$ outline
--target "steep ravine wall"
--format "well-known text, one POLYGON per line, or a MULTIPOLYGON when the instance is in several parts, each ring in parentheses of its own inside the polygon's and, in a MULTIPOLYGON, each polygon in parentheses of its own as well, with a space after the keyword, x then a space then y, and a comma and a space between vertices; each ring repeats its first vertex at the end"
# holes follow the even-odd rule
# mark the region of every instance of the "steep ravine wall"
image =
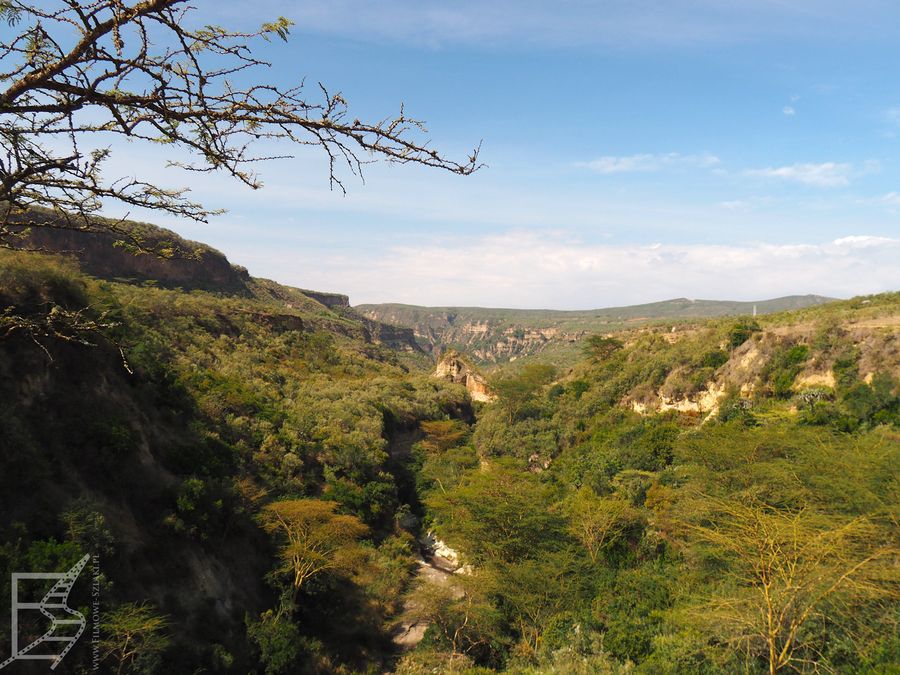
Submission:
MULTIPOLYGON (((778 350, 797 345, 815 345, 815 326, 798 324, 777 327, 757 334, 732 351, 727 362, 716 370, 712 377, 700 390, 685 396, 668 396, 666 383, 650 395, 627 395, 621 403, 644 415, 671 410, 708 415, 717 412, 720 401, 731 391, 737 391, 743 398, 751 398, 760 386, 773 356, 778 350)), ((869 384, 876 372, 884 371, 900 380, 900 319, 890 316, 864 323, 850 323, 843 330, 856 349, 858 377, 869 384)), ((834 372, 835 354, 827 350, 811 349, 810 356, 793 380, 792 387, 795 392, 816 388, 833 390, 837 384, 834 372)), ((670 373, 668 380, 679 375, 677 370, 670 373)))

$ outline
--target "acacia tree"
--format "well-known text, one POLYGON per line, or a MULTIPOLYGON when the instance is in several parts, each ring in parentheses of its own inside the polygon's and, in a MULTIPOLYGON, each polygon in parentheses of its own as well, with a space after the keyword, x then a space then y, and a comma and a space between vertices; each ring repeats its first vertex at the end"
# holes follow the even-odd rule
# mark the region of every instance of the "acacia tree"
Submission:
POLYGON ((512 423, 515 419, 526 416, 533 405, 538 394, 544 386, 550 383, 556 375, 556 368, 550 364, 530 363, 522 367, 520 371, 512 375, 496 377, 491 383, 491 387, 497 394, 499 398, 499 404, 507 413, 508 422, 512 423))
POLYGON ((0 0, 0 16, 12 33, 0 47, 0 246, 11 247, 25 227, 112 231, 138 250, 157 249, 119 222, 93 219, 107 200, 202 221, 217 212, 187 198, 185 189, 167 188, 135 176, 106 177, 101 171, 114 138, 165 144, 192 158, 189 162, 172 162, 190 171, 222 171, 254 189, 262 185, 252 166, 263 160, 290 155, 290 146, 315 146, 328 157, 330 184, 344 190, 338 164, 358 176, 364 163, 378 158, 397 163, 415 163, 467 175, 478 168, 477 149, 464 161, 452 161, 433 149, 423 137, 424 126, 400 109, 399 115, 370 123, 350 116, 345 98, 319 85, 314 97, 301 83, 286 89, 267 82, 262 70, 271 65, 255 56, 252 45, 260 40, 287 39, 292 23, 283 17, 249 32, 233 31, 216 25, 198 25, 195 9, 184 0, 40 0, 0 0), (272 155, 252 149, 260 141, 278 149, 272 155), (48 207, 50 214, 35 215, 34 207, 48 207))
MULTIPOLYGON (((488 598, 488 584, 477 576, 456 575, 448 578, 448 583, 421 581, 411 589, 406 604, 409 609, 407 618, 412 620, 410 628, 423 625, 431 630, 435 646, 441 649, 449 649, 439 665, 442 672, 450 672, 472 666, 471 659, 488 656, 501 630, 501 617, 488 598)), ((414 639, 409 645, 413 646, 419 642, 414 639)), ((403 665, 397 670, 403 671, 403 665)))
POLYGON ((446 492, 434 493, 427 499, 427 505, 434 516, 437 533, 465 551, 467 559, 477 567, 501 567, 524 558, 538 556, 541 552, 558 548, 564 544, 563 519, 558 513, 547 508, 553 503, 555 492, 553 486, 538 481, 534 475, 524 471, 512 462, 497 459, 484 471, 469 472, 460 484, 446 492))
POLYGON ((741 648, 752 657, 764 659, 769 673, 819 667, 818 646, 804 636, 804 628, 816 619, 836 619, 838 614, 852 613, 861 603, 887 599, 897 601, 897 548, 881 543, 884 538, 871 520, 862 517, 840 521, 805 510, 790 512, 759 503, 708 498, 715 508, 707 518, 716 524, 687 525, 687 530, 698 542, 721 552, 727 560, 725 571, 728 581, 709 602, 696 608, 693 619, 711 634, 719 634, 725 643, 741 648))
POLYGON ((586 357, 597 363, 605 361, 611 358, 615 353, 623 348, 624 344, 618 339, 599 334, 595 334, 588 337, 585 341, 583 348, 583 352, 586 357))
POLYGON ((282 564, 278 571, 290 575, 294 597, 299 593, 304 583, 315 576, 327 571, 335 571, 351 568, 353 560, 354 545, 368 530, 355 516, 334 513, 338 503, 313 499, 277 501, 266 506, 260 516, 263 528, 281 541, 280 556, 282 564))
POLYGON ((437 420, 433 421, 421 421, 420 428, 426 436, 420 441, 420 445, 427 453, 441 453, 460 444, 467 434, 468 430, 464 423, 457 420, 437 420))
POLYGON ((166 618, 160 615, 150 605, 129 603, 121 606, 104 616, 100 626, 103 636, 100 642, 100 647, 103 652, 103 659, 111 658, 115 664, 117 675, 123 673, 126 666, 154 656, 164 651, 168 647, 170 640, 165 634, 168 623, 166 618))
POLYGON ((585 486, 580 489, 567 501, 566 506, 570 533, 580 541, 588 553, 592 563, 596 564, 602 551, 620 538, 625 532, 627 527, 637 516, 636 511, 627 500, 618 497, 606 498, 597 496, 591 488, 585 486))

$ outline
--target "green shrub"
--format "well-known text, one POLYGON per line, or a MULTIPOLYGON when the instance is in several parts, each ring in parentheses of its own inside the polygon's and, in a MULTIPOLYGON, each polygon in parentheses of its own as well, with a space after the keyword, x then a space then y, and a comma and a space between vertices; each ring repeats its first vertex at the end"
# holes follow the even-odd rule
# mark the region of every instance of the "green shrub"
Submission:
POLYGON ((251 619, 248 614, 245 618, 248 639, 258 647, 260 654, 260 660, 265 667, 265 675, 279 675, 295 672, 300 667, 302 660, 304 640, 299 631, 298 627, 286 617, 277 617, 271 612, 266 612, 257 620, 251 619))
POLYGON ((651 471, 658 471, 672 462, 675 441, 678 437, 681 430, 678 424, 663 417, 653 417, 642 420, 620 435, 616 442, 618 450, 617 455, 623 468, 651 471))
POLYGON ((771 384, 771 389, 774 396, 780 398, 788 398, 793 392, 793 383, 809 357, 809 347, 805 345, 794 345, 788 348, 780 350, 774 355, 767 368, 765 374, 771 384))
POLYGON ((634 569, 621 571, 611 579, 611 583, 603 586, 593 602, 594 619, 604 628, 603 644, 605 649, 619 660, 642 661, 651 651, 654 638, 658 635, 662 626, 663 613, 672 605, 672 581, 671 570, 655 563, 634 569))
POLYGON ((728 334, 728 341, 731 349, 735 349, 745 342, 756 332, 761 331, 761 328, 755 320, 747 319, 742 319, 733 324, 728 334))
POLYGON ((704 368, 709 368, 716 369, 723 365, 728 361, 729 357, 727 353, 720 349, 715 349, 704 353, 697 361, 697 365, 704 368))

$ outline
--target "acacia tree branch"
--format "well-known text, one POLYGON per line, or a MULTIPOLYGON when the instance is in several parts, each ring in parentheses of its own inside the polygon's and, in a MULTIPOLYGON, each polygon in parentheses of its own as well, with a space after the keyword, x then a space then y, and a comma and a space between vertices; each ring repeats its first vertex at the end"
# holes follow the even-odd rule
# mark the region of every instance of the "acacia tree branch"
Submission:
MULTIPOLYGON (((478 147, 463 161, 452 160, 430 147, 423 122, 407 116, 402 105, 398 115, 370 123, 350 116, 346 99, 320 85, 315 96, 309 95, 302 82, 286 90, 266 82, 262 71, 271 65, 253 55, 252 45, 256 40, 287 39, 291 22, 282 17, 251 32, 234 32, 212 24, 193 29, 195 9, 184 0, 94 0, 7 1, 0 3, 0 18, 21 27, 20 32, 0 48, 0 83, 9 82, 0 93, 0 202, 10 206, 0 220, 0 245, 10 245, 15 232, 9 218, 17 213, 20 221, 32 206, 45 206, 73 221, 85 223, 110 201, 202 221, 219 212, 187 199, 185 190, 160 187, 136 177, 105 178, 99 170, 109 155, 109 140, 116 137, 169 145, 191 158, 170 163, 193 172, 222 171, 255 189, 262 185, 251 167, 260 161, 292 155, 279 149, 308 146, 319 148, 328 160, 329 185, 345 190, 340 167, 361 178, 364 164, 379 159, 395 163, 413 163, 466 175, 480 168, 478 147), (252 150, 261 143, 278 146, 279 152, 257 154, 252 150)), ((39 228, 43 222, 26 223, 39 228)))
POLYGON ((86 316, 91 307, 82 308, 74 311, 55 305, 48 312, 30 316, 21 316, 13 306, 0 311, 0 341, 12 338, 15 334, 23 334, 43 351, 49 362, 53 362, 52 355, 41 339, 51 339, 89 347, 97 347, 95 340, 99 338, 115 347, 121 357, 123 366, 129 374, 133 373, 121 345, 110 337, 110 331, 120 324, 108 319, 108 313, 104 312, 94 319, 86 316))

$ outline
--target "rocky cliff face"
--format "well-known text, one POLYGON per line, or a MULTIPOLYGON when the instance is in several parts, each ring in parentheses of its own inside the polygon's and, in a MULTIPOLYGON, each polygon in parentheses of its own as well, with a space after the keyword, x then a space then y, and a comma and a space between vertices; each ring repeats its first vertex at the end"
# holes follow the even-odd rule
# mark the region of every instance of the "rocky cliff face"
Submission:
POLYGON ((551 351, 558 363, 562 354, 578 355, 577 343, 587 335, 635 328, 665 319, 674 321, 699 318, 757 313, 761 314, 818 305, 830 300, 820 296, 791 296, 783 298, 754 302, 737 302, 678 299, 650 304, 580 311, 522 310, 463 307, 429 307, 395 304, 357 305, 356 310, 370 319, 398 326, 411 327, 421 348, 438 358, 446 349, 455 349, 468 355, 478 364, 496 364, 551 351))
POLYGON ((537 354, 552 346, 575 343, 588 333, 583 330, 566 331, 556 327, 527 328, 517 325, 509 325, 504 322, 487 320, 470 322, 465 321, 458 324, 450 323, 444 331, 429 330, 425 337, 417 334, 418 338, 426 337, 431 350, 438 356, 446 346, 452 346, 472 355, 480 363, 495 363, 514 360, 521 357, 537 354))
POLYGON ((435 370, 434 376, 465 386, 474 401, 487 402, 492 401, 496 398, 490 390, 484 377, 478 373, 455 351, 449 351, 442 357, 435 370))
POLYGON ((134 230, 140 232, 140 237, 147 245, 178 248, 182 254, 167 258, 128 251, 129 238, 104 231, 85 231, 37 227, 32 229, 24 243, 26 247, 75 256, 84 272, 99 278, 144 281, 153 281, 163 287, 217 291, 235 294, 246 294, 250 276, 245 268, 230 264, 224 254, 208 246, 183 239, 173 232, 147 224, 132 223, 134 230))
MULTIPOLYGON (((640 414, 652 414, 671 410, 708 416, 717 412, 721 401, 731 392, 737 392, 741 398, 749 400, 761 389, 765 389, 775 358, 790 348, 799 346, 808 349, 808 355, 791 375, 790 389, 795 394, 818 389, 826 398, 833 397, 837 382, 834 370, 842 360, 845 370, 851 362, 859 381, 871 384, 876 374, 882 372, 900 381, 900 304, 886 295, 878 299, 879 305, 871 309, 875 316, 859 321, 851 312, 865 312, 870 301, 865 299, 846 303, 856 305, 842 318, 832 317, 832 324, 800 318, 780 325, 766 327, 729 353, 728 359, 713 371, 703 385, 688 393, 683 392, 685 379, 696 373, 696 368, 682 366, 673 369, 659 388, 652 389, 639 384, 621 402, 640 414)), ((701 338, 704 334, 699 331, 686 330, 677 333, 657 334, 669 344, 701 338)), ((726 349, 726 344, 719 344, 719 349, 726 349)), ((651 333, 642 329, 639 334, 651 333)))
POLYGON ((370 319, 398 326, 411 326, 411 332, 421 349, 439 359, 447 349, 463 351, 479 363, 487 364, 503 362, 539 353, 547 348, 563 344, 574 344, 588 333, 584 330, 564 330, 557 326, 539 327, 524 327, 503 319, 481 318, 474 319, 451 312, 436 312, 423 320, 407 323, 408 317, 389 311, 385 312, 367 306, 356 308, 360 313, 370 319))
POLYGON ((353 314, 357 319, 362 321, 365 329, 368 341, 385 346, 396 351, 413 352, 423 353, 422 349, 414 335, 412 329, 395 326, 372 320, 361 315, 353 314))

